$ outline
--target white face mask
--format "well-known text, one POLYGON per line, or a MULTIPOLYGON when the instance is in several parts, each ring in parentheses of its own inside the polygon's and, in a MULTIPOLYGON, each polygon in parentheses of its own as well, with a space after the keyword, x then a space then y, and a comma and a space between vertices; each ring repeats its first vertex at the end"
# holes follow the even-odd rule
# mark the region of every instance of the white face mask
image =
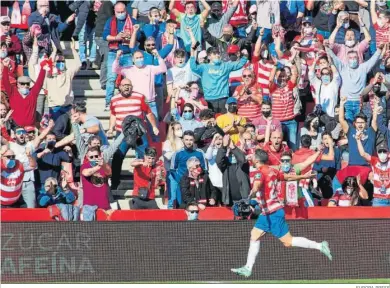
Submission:
POLYGON ((346 46, 351 47, 353 47, 355 45, 355 41, 353 40, 349 40, 345 41, 346 46))
POLYGON ((352 188, 346 188, 346 192, 349 196, 350 195, 354 192, 354 189, 352 188))
POLYGON ((378 157, 380 161, 380 162, 385 163, 383 162, 387 162, 388 158, 388 154, 386 153, 380 153, 379 155, 378 153, 378 157))
POLYGON ((182 138, 183 134, 183 130, 176 130, 175 132, 174 130, 174 135, 179 138, 182 138))
POLYGON ((351 26, 350 25, 348 21, 347 23, 344 23, 344 28, 347 29, 351 26))

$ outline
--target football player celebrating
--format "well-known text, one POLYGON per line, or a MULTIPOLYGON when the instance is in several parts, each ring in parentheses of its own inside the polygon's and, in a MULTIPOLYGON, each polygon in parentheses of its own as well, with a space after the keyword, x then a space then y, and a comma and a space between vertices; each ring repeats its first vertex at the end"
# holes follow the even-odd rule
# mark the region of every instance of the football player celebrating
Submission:
POLYGON ((231 269, 232 272, 242 276, 249 277, 252 273, 252 268, 254 264, 260 248, 260 238, 267 233, 271 233, 276 237, 287 247, 300 247, 318 250, 332 260, 332 256, 327 241, 319 243, 302 237, 294 237, 290 234, 288 225, 285 219, 285 214, 282 201, 278 198, 278 191, 280 187, 279 181, 294 181, 313 177, 316 175, 309 172, 303 175, 289 175, 275 169, 265 164, 268 162, 268 153, 260 149, 257 149, 252 160, 258 171, 255 175, 254 184, 250 195, 256 193, 256 197, 261 209, 261 214, 257 220, 255 225, 251 232, 250 243, 246 265, 240 268, 231 269))

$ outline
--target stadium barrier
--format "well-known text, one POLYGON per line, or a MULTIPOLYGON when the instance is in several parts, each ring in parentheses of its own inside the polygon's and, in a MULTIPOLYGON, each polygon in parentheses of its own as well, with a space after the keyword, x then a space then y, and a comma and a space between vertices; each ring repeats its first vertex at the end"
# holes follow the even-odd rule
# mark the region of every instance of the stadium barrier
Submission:
MULTIPOLYGON (((160 222, 144 221, 116 222, 58 222, 2 223, 1 248, 2 283, 11 283, 86 282, 91 283, 114 282, 198 282, 244 280, 230 272, 230 268, 244 265, 246 260, 250 231, 255 221, 166 221, 160 222)), ((251 280, 287 280, 364 279, 390 278, 390 219, 352 219, 350 220, 311 220, 299 221, 289 220, 291 233, 317 241, 328 240, 333 254, 333 261, 330 261, 318 251, 299 248, 287 249, 276 239, 267 235, 262 239, 260 251, 251 280)))
MULTIPOLYGON (((291 208, 285 207, 286 219, 310 219, 314 220, 319 219, 381 219, 385 218, 390 219, 390 207, 322 207, 300 208, 291 208)), ((107 215, 103 210, 99 209, 97 213, 97 221, 186 221, 187 217, 184 210, 120 210, 114 211, 111 215, 107 215)), ((47 221, 54 221, 50 216, 48 209, 1 209, 1 222, 24 222, 47 221)), ((208 208, 204 211, 200 211, 199 220, 214 221, 225 221, 233 220, 233 214, 231 208, 218 207, 214 208, 208 208)))

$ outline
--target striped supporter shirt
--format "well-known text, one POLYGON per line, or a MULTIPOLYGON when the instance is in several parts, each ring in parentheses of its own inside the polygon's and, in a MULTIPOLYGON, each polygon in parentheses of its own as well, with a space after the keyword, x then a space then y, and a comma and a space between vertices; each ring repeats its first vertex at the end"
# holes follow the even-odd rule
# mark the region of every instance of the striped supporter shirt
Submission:
POLYGON ((13 204, 17 202, 21 196, 22 190, 22 186, 24 174, 24 168, 22 163, 15 159, 16 163, 14 168, 8 170, 2 162, 1 167, 1 186, 0 190, 1 194, 0 199, 1 205, 4 205, 8 206, 13 204))
POLYGON ((294 107, 293 90, 296 86, 292 81, 288 81, 287 85, 283 88, 279 88, 276 84, 272 83, 270 89, 272 104, 272 114, 273 118, 282 122, 291 120, 295 118, 294 111, 294 107))
MULTIPOLYGON (((390 25, 387 25, 387 27, 379 27, 378 24, 376 24, 372 27, 374 27, 376 34, 376 47, 380 46, 383 42, 383 44, 390 43, 390 25)), ((388 49, 387 51, 384 58, 386 58, 390 56, 390 53, 388 49)))
POLYGON ((262 61, 258 61, 261 59, 259 57, 253 56, 252 61, 257 80, 263 92, 263 95, 269 95, 269 83, 270 85, 269 78, 272 70, 274 66, 272 63, 262 61))
POLYGON ((122 123, 125 117, 129 115, 136 116, 144 121, 145 115, 152 113, 150 107, 145 101, 145 96, 137 92, 132 92, 131 96, 126 98, 119 94, 116 95, 112 98, 110 108, 111 114, 116 117, 115 130, 121 133, 122 129, 122 123))

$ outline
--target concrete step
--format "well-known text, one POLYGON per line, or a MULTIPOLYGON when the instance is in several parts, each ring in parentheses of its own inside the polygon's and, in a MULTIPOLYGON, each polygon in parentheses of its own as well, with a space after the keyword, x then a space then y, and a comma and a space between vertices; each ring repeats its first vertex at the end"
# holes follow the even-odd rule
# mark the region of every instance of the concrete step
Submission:
POLYGON ((73 89, 76 90, 96 90, 105 91, 101 89, 101 88, 99 79, 78 78, 77 78, 76 77, 73 81, 73 89))
POLYGON ((99 70, 80 70, 76 75, 75 79, 81 78, 85 78, 87 77, 91 79, 95 78, 99 78, 100 76, 101 71, 99 70))
MULTIPOLYGON (((80 86, 73 85, 73 89, 74 95, 77 101, 77 98, 101 98, 105 99, 105 90, 100 89, 100 88, 96 90, 84 89, 80 86)), ((76 81, 77 79, 73 80, 76 81)))

